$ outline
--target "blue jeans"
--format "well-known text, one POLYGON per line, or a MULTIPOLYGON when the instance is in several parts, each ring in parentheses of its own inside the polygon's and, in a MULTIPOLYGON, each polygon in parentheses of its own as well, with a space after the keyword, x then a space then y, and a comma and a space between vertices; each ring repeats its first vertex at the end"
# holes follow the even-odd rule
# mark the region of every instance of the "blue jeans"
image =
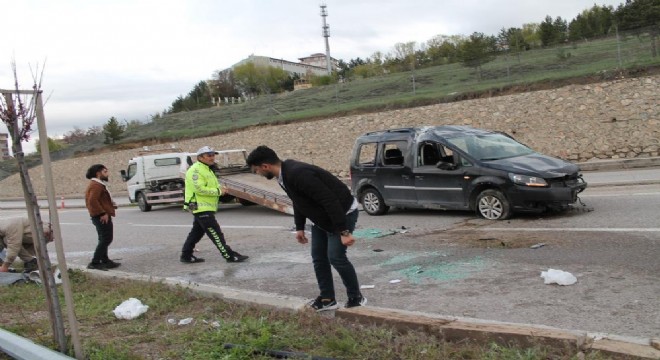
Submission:
MULTIPOLYGON (((352 298, 361 296, 358 279, 354 268, 352 264, 348 259, 346 255, 347 246, 342 244, 340 234, 326 231, 313 224, 311 231, 311 254, 313 261, 314 269, 321 296, 323 298, 335 298, 335 294, 333 278, 331 266, 338 272, 347 291, 348 298, 352 298)), ((346 215, 346 224, 351 233, 355 228, 358 216, 358 211, 356 210, 346 215)))

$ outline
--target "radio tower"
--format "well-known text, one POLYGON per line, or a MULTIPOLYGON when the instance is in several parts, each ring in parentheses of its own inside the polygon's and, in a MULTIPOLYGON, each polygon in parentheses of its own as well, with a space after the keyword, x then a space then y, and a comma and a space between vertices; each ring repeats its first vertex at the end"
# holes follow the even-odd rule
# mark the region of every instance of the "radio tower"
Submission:
POLYGON ((325 38, 326 56, 327 69, 328 75, 331 75, 331 62, 329 42, 329 36, 330 38, 329 30, 329 26, 330 25, 326 24, 327 10, 326 11, 327 6, 324 4, 320 5, 323 27, 322 25, 323 33, 323 37, 325 38))

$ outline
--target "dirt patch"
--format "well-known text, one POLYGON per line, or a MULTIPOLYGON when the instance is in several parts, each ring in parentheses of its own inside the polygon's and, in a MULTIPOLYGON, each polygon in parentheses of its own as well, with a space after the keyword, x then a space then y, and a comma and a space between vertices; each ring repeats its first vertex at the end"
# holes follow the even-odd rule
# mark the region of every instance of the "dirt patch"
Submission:
POLYGON ((410 235, 409 237, 421 241, 432 241, 467 248, 500 248, 504 249, 527 248, 539 248, 548 245, 558 245, 565 244, 566 240, 562 237, 552 233, 544 232, 500 232, 493 234, 485 234, 484 232, 476 231, 476 225, 473 229, 436 230, 410 235))

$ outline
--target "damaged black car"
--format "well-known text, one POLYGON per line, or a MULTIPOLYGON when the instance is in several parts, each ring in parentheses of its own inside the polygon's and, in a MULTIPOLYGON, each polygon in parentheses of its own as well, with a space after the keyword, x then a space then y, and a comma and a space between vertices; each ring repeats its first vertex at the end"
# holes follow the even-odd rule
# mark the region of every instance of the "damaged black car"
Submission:
POLYGON ((405 208, 424 208, 450 210, 472 210, 485 219, 497 220, 507 219, 515 212, 543 212, 549 210, 565 210, 578 201, 578 194, 586 189, 587 184, 583 179, 578 166, 563 160, 538 153, 504 133, 463 126, 438 126, 394 129, 366 133, 358 138, 353 149, 350 164, 350 171, 352 191, 369 215, 381 215, 387 213, 390 207, 405 208))

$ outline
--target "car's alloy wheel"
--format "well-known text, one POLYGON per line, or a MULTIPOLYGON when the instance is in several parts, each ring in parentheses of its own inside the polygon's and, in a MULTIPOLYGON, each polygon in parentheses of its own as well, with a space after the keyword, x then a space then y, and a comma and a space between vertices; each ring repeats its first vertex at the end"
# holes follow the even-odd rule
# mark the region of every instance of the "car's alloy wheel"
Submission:
POLYGON ((363 192, 361 199, 361 202, 364 209, 369 215, 380 215, 385 214, 388 210, 390 206, 386 206, 382 197, 378 191, 374 189, 368 189, 363 192))
POLYGON ((509 203, 505 196, 500 191, 492 189, 481 191, 477 199, 477 213, 485 219, 494 220, 502 220, 507 219, 510 215, 510 208, 509 203))

